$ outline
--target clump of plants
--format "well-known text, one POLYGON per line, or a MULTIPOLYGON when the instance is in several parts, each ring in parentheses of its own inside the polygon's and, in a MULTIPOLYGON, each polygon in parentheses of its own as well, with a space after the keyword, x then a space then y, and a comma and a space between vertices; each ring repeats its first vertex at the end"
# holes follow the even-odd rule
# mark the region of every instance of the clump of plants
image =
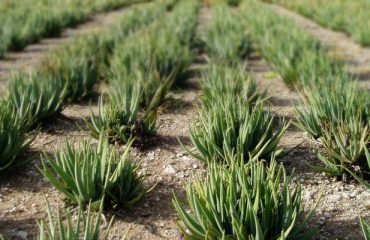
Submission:
POLYGON ((170 86, 171 81, 158 82, 153 75, 144 75, 139 72, 135 74, 130 74, 125 77, 121 75, 112 81, 111 89, 108 94, 107 98, 101 97, 99 103, 99 111, 97 115, 92 112, 90 119, 86 121, 87 125, 91 131, 93 137, 98 138, 101 133, 106 133, 111 141, 118 141, 126 143, 132 138, 136 137, 136 143, 143 145, 147 137, 155 134, 156 130, 157 109, 170 86), (145 110, 140 106, 145 105, 145 110))
POLYGON ((227 162, 227 155, 235 153, 239 153, 246 163, 254 159, 261 158, 269 160, 272 155, 278 155, 282 153, 282 149, 278 149, 278 143, 285 132, 288 126, 284 121, 280 121, 279 126, 274 130, 273 117, 269 112, 265 112, 261 101, 257 102, 255 106, 247 107, 244 101, 230 98, 228 99, 220 99, 209 106, 204 104, 198 107, 199 119, 199 125, 194 121, 190 128, 190 138, 194 146, 194 150, 188 150, 194 157, 204 162, 212 161, 227 162))
POLYGON ((369 240, 370 238, 370 226, 361 216, 359 221, 361 226, 361 227, 364 237, 365 240, 369 240))
POLYGON ((360 0, 355 2, 348 0, 334 0, 328 5, 324 6, 320 0, 309 1, 309 3, 303 0, 294 1, 282 0, 278 0, 277 2, 297 11, 306 16, 313 19, 323 26, 328 27, 334 30, 347 32, 355 41, 365 46, 369 46, 370 42, 370 36, 367 30, 370 24, 367 14, 369 7, 367 0, 360 0))
MULTIPOLYGON (((42 37, 59 36, 65 27, 69 26, 73 26, 86 20, 92 15, 99 12, 111 10, 128 5, 136 3, 141 1, 113 0, 98 0, 94 1, 88 0, 44 0, 40 1, 28 0, 22 1, 22 6, 15 6, 7 2, 0 6, 1 15, 0 20, 2 27, 0 31, 0 57, 3 57, 7 50, 21 50, 31 43, 39 41, 42 37)), ((164 8, 168 3, 160 3, 164 8)))
POLYGON ((93 208, 89 203, 88 209, 86 214, 84 213, 83 206, 79 206, 77 217, 77 220, 72 214, 70 208, 62 212, 58 208, 56 218, 53 217, 53 213, 49 203, 47 199, 46 200, 48 219, 48 223, 43 220, 38 222, 39 230, 38 240, 52 240, 56 239, 65 240, 76 240, 83 239, 96 240, 103 239, 107 240, 109 235, 109 231, 113 223, 113 217, 109 223, 105 233, 103 235, 101 232, 100 227, 102 223, 102 217, 103 205, 101 204, 99 212, 98 212, 95 217, 91 210, 93 208))
POLYGON ((16 160, 19 155, 31 144, 35 137, 34 133, 27 134, 24 130, 23 121, 17 116, 17 112, 15 111, 13 106, 10 102, 0 99, 0 172, 8 169, 20 163, 16 160))
POLYGON ((146 28, 130 36, 118 46, 111 60, 111 73, 123 72, 125 74, 133 72, 140 71, 144 73, 149 72, 155 72, 160 79, 165 79, 172 78, 174 82, 182 79, 193 59, 193 54, 190 49, 192 42, 196 21, 196 14, 199 8, 199 4, 195 1, 188 1, 179 3, 180 5, 171 12, 166 19, 162 19, 153 23, 146 28))
POLYGON ((296 109, 297 121, 297 125, 306 132, 316 139, 323 136, 324 126, 331 125, 336 126, 341 122, 351 122, 359 117, 361 118, 360 122, 365 123, 368 115, 368 103, 369 99, 364 91, 362 91, 353 83, 348 82, 340 76, 333 76, 326 79, 327 80, 325 84, 315 85, 311 83, 302 88, 301 101, 299 105, 296 109))
POLYGON ((246 22, 251 29, 251 37, 254 42, 258 43, 258 47, 262 55, 272 66, 276 72, 278 72, 286 84, 290 86, 316 81, 316 83, 322 83, 328 76, 342 73, 341 65, 330 60, 321 44, 306 33, 300 28, 288 19, 276 13, 272 10, 262 5, 256 1, 247 1, 242 7, 246 22), (292 44, 285 44, 288 42, 292 44))
POLYGON ((118 47, 112 59, 111 71, 114 72, 125 70, 125 72, 136 71, 146 72, 153 71, 157 72, 160 78, 166 78, 171 77, 175 79, 179 76, 183 74, 190 64, 192 60, 192 56, 188 47, 182 45, 174 34, 168 29, 153 28, 138 34, 133 35, 118 47), (157 38, 156 34, 160 34, 161 37, 157 38))
POLYGON ((198 20, 198 12, 200 8, 201 4, 199 1, 189 0, 191 1, 180 1, 178 6, 173 12, 166 20, 162 20, 156 27, 165 25, 167 29, 172 29, 172 33, 176 36, 182 45, 192 46, 195 35, 195 30, 198 20))
POLYGON ((292 177, 287 177, 282 165, 278 166, 275 161, 270 161, 270 165, 267 169, 262 161, 252 161, 245 165, 236 160, 231 162, 230 166, 220 166, 215 163, 209 165, 208 173, 204 180, 199 175, 186 187, 187 205, 183 204, 175 195, 173 202, 180 220, 180 229, 186 239, 310 239, 319 229, 304 230, 312 214, 313 210, 304 218, 301 206, 301 187, 298 181, 293 181, 292 177))
POLYGON ((166 12, 166 4, 170 1, 161 1, 163 2, 157 1, 159 2, 153 2, 143 5, 136 6, 132 6, 118 21, 118 23, 114 25, 112 31, 114 36, 115 42, 114 44, 120 44, 128 35, 133 34, 138 31, 143 27, 148 25, 154 21, 155 21, 166 12))
POLYGON ((112 43, 113 39, 108 35, 101 35, 97 33, 93 33, 83 37, 76 38, 72 43, 57 50, 47 57, 39 67, 39 71, 54 78, 59 78, 67 84, 66 99, 69 102, 80 100, 89 95, 93 92, 93 88, 102 78, 102 74, 105 69, 104 68, 108 63, 108 57, 112 51, 112 43))
POLYGON ((231 98, 240 98, 240 97, 244 100, 246 105, 251 105, 255 103, 258 99, 263 97, 265 94, 259 92, 257 86, 255 82, 251 77, 246 75, 244 65, 237 65, 232 67, 221 63, 210 63, 208 70, 202 73, 202 90, 203 94, 202 98, 203 102, 207 102, 210 104, 220 98, 224 99, 231 98))
POLYGON ((18 118, 22 121, 24 129, 29 129, 36 126, 43 119, 50 117, 62 111, 65 101, 65 97, 67 93, 67 89, 68 85, 58 77, 53 77, 50 75, 36 71, 29 73, 20 72, 13 75, 9 84, 9 101, 16 109, 18 118))
POLYGON ((334 176, 340 179, 346 180, 347 178, 346 174, 350 174, 355 176, 355 178, 361 177, 362 178, 369 178, 370 162, 370 157, 368 150, 370 147, 370 132, 368 126, 364 126, 359 120, 354 122, 340 123, 336 126, 326 126, 324 130, 324 135, 320 138, 323 144, 324 152, 318 155, 320 160, 325 164, 325 167, 314 166, 315 168, 324 172, 331 176, 334 176))
POLYGON ((84 140, 75 147, 71 142, 67 141, 63 150, 55 152, 53 157, 45 153, 43 155, 42 167, 41 171, 54 187, 64 194, 70 202, 81 204, 86 204, 90 203, 95 206, 99 206, 104 198, 105 206, 114 207, 130 207, 140 200, 148 191, 144 186, 144 180, 145 176, 138 174, 138 166, 131 162, 129 152, 133 141, 129 142, 128 146, 121 156, 110 146, 106 137, 101 135, 98 147, 92 146, 91 142, 84 140))
POLYGON ((319 139, 323 147, 323 152, 319 154, 319 159, 324 163, 324 167, 318 166, 312 166, 315 168, 339 179, 347 180, 349 174, 361 182, 369 177, 367 173, 370 166, 368 162, 370 160, 366 153, 370 147, 369 120, 369 116, 368 107, 369 99, 366 93, 358 88, 355 84, 346 82, 340 78, 333 80, 328 79, 327 85, 317 87, 313 86, 304 88, 301 106, 296 110, 297 114, 297 125, 309 134, 315 139, 319 139))
POLYGON ((251 47, 250 37, 248 35, 246 22, 240 17, 241 13, 236 10, 232 9, 225 5, 216 5, 212 11, 212 20, 203 36, 203 41, 205 45, 206 52, 214 59, 218 61, 222 61, 228 63, 238 63, 241 59, 244 56, 248 53, 251 47))

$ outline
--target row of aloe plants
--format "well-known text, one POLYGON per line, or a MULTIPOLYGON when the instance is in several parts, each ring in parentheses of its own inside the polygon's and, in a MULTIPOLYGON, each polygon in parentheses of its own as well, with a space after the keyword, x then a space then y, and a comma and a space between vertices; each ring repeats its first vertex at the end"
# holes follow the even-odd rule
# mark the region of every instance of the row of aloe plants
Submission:
MULTIPOLYGON (((0 170, 4 171, 24 162, 17 161, 17 157, 30 145, 36 136, 37 129, 33 130, 42 120, 59 112, 70 102, 82 99, 91 93, 96 83, 105 78, 110 57, 116 45, 124 38, 161 16, 177 2, 175 1, 161 1, 131 9, 110 29, 84 36, 76 39, 71 43, 58 49, 49 56, 29 74, 21 72, 14 75, 11 81, 9 91, 9 100, 0 100, 1 116, 1 166, 0 170)), ((67 141, 64 151, 55 152, 55 160, 46 153, 42 154, 42 172, 58 190, 65 194, 69 202, 80 205, 76 224, 73 217, 68 209, 64 221, 59 212, 57 219, 53 220, 51 210, 48 206, 49 223, 40 222, 40 232, 39 239, 79 239, 83 237, 87 239, 101 239, 100 229, 101 217, 89 211, 85 217, 83 213, 83 206, 89 203, 89 210, 98 208, 103 212, 103 207, 108 206, 112 208, 123 207, 130 207, 144 196, 148 190, 144 185, 144 175, 137 174, 138 166, 131 162, 129 154, 131 143, 121 157, 108 143, 108 138, 102 133, 98 147, 92 147, 91 143, 87 141, 80 142, 78 147, 67 141)))
MULTIPOLYGON (((295 24, 274 12, 271 8, 255 1, 247 1, 243 7, 247 22, 250 24, 252 35, 258 45, 262 55, 282 77, 288 86, 296 88, 300 92, 301 100, 296 109, 296 125, 309 135, 313 139, 318 141, 320 145, 313 144, 313 148, 318 152, 318 158, 324 165, 309 165, 315 169, 342 180, 347 180, 351 177, 369 188, 368 177, 370 166, 370 142, 369 125, 370 121, 369 110, 369 97, 365 90, 361 89, 355 79, 345 72, 344 68, 333 59, 328 57, 327 53, 317 40, 311 37, 295 24)), ((364 230, 367 225, 363 223, 364 230)))
MULTIPOLYGON (((5 147, 2 151, 2 171, 16 164, 15 159, 32 141, 36 135, 31 130, 41 120, 58 112, 70 102, 82 99, 91 93, 95 84, 102 78, 108 78, 109 63, 116 46, 126 37, 160 17, 169 9, 173 8, 177 1, 160 1, 141 6, 133 9, 128 12, 110 29, 83 37, 77 39, 67 46, 61 48, 46 58, 44 62, 37 67, 37 75, 21 73, 17 74, 11 83, 9 101, 2 100, 1 105, 3 116, 1 138, 5 147), (57 88, 55 83, 64 84, 62 88, 57 88)), ((79 204, 79 212, 75 223, 69 209, 63 213, 58 212, 57 220, 53 219, 50 207, 47 202, 49 219, 48 224, 43 221, 39 223, 40 231, 39 239, 79 239, 83 237, 87 239, 102 239, 100 232, 101 219, 100 215, 104 207, 115 208, 126 208, 130 207, 142 198, 149 190, 144 185, 145 175, 138 175, 138 166, 131 161, 129 151, 134 140, 130 140, 125 151, 121 156, 109 143, 109 139, 106 133, 102 133, 99 137, 99 145, 95 147, 88 141, 82 141, 76 145, 67 141, 64 150, 55 152, 54 158, 45 153, 42 154, 42 172, 58 190, 62 192, 70 203, 79 204), (83 212, 83 207, 89 203, 89 210, 86 216, 83 212), (100 212, 94 217, 94 213, 89 211, 98 208, 100 212)), ((108 237, 109 226, 104 239, 108 237)))
POLYGON ((64 28, 68 26, 73 26, 88 19, 95 13, 112 10, 121 7, 135 3, 140 2, 136 0, 67 0, 26 0, 20 5, 14 2, 8 1, 2 1, 0 4, 0 10, 1 14, 0 19, 2 26, 0 30, 0 58, 3 57, 7 50, 21 50, 27 45, 31 43, 36 42, 43 37, 57 36, 61 34, 64 28))
MULTIPOLYGON (((89 210, 85 218, 81 209, 79 212, 76 225, 72 224, 70 211, 66 212, 67 223, 63 224, 63 219, 59 212, 55 221, 52 216, 50 207, 48 203, 49 223, 40 222, 40 232, 39 239, 53 239, 57 237, 64 239, 80 239, 82 233, 84 238, 91 239, 107 239, 112 219, 105 234, 100 233, 100 216, 103 210, 127 209, 142 199, 151 189, 144 182, 147 178, 142 174, 138 174, 139 167, 130 160, 130 148, 140 137, 138 131, 143 130, 148 123, 155 131, 155 108, 164 97, 171 83, 178 79, 188 65, 183 65, 190 60, 184 56, 183 60, 174 58, 174 55, 166 55, 164 45, 152 45, 149 53, 142 52, 156 57, 157 61, 150 66, 146 65, 143 56, 135 55, 136 51, 155 41, 165 42, 167 47, 172 45, 190 49, 199 3, 195 1, 181 1, 166 16, 166 21, 160 19, 140 30, 119 41, 109 61, 111 65, 108 76, 110 87, 107 98, 101 97, 99 107, 100 111, 96 117, 92 112, 91 119, 85 120, 92 131, 92 136, 99 138, 99 144, 95 147, 88 141, 83 141, 77 146, 67 141, 64 150, 55 152, 54 159, 44 152, 42 172, 47 179, 61 192, 66 196, 67 201, 82 206, 89 204, 89 210), (120 157, 114 146, 110 145, 110 141, 119 141, 127 143, 124 153, 120 157), (137 47, 132 41, 140 38, 144 34, 150 34, 151 38, 149 42, 136 41, 137 47), (100 208, 99 213, 95 219, 90 211, 94 208, 100 208), (128 54, 129 58, 122 57, 122 50, 134 52, 128 54), (177 36, 168 34, 176 27, 177 36), (165 34, 159 36, 155 34, 161 31, 165 34), (146 103, 147 98, 153 99, 146 103), (126 47, 129 43, 132 49, 126 47), (159 71, 164 68, 168 71, 159 71), (155 88, 152 93, 150 88, 155 88), (131 65, 127 65, 129 60, 131 65), (170 41, 179 41, 175 43, 170 41)), ((146 136, 147 132, 139 133, 146 136)))
POLYGON ((345 174, 353 175, 358 180, 365 178, 369 167, 367 153, 370 147, 369 142, 370 137, 368 133, 369 119, 369 99, 368 94, 357 86, 357 82, 346 72, 344 68, 333 59, 328 57, 324 47, 292 22, 276 13, 271 9, 258 2, 248 1, 244 8, 246 18, 251 27, 255 39, 262 54, 288 85, 297 88, 301 95, 301 101, 296 110, 297 125, 313 138, 321 141, 324 151, 319 157, 326 166, 318 168, 330 175, 340 178, 345 174), (286 44, 289 40, 290 44, 286 44))
POLYGON ((87 124, 93 136, 97 137, 103 132, 107 132, 111 141, 127 143, 132 137, 136 138, 135 144, 143 146, 147 139, 156 133, 157 109, 162 102, 167 92, 173 84, 180 84, 184 77, 193 57, 191 49, 199 4, 197 1, 181 1, 166 19, 160 20, 123 40, 117 47, 111 59, 110 75, 109 79, 111 84, 109 92, 100 98, 99 105, 99 110, 97 114, 93 113, 87 124))
POLYGON ((43 120, 54 116, 62 111, 71 102, 80 100, 92 94, 97 83, 105 78, 110 57, 117 42, 131 32, 135 31, 162 15, 166 10, 166 5, 161 3, 151 3, 147 6, 135 7, 126 13, 124 17, 117 20, 117 24, 110 29, 103 32, 92 33, 75 39, 69 44, 64 46, 47 56, 44 61, 29 72, 21 71, 12 74, 9 85, 9 100, 1 100, 2 113, 2 123, 1 140, 4 146, 1 150, 1 171, 11 167, 19 155, 32 141, 35 136, 35 131, 43 120), (12 126, 12 131, 7 130, 12 126))
POLYGON ((203 93, 200 103, 196 106, 198 113, 198 118, 190 125, 190 138, 195 148, 186 149, 190 155, 203 162, 208 164, 208 170, 205 178, 200 175, 196 176, 188 185, 186 189, 188 204, 184 204, 176 195, 173 201, 181 222, 180 227, 186 239, 308 239, 316 233, 317 229, 305 231, 306 224, 313 212, 302 218, 303 212, 301 208, 301 186, 297 183, 293 183, 294 176, 287 177, 284 167, 276 162, 275 158, 282 154, 283 150, 278 147, 279 142, 289 124, 280 118, 277 125, 273 116, 266 107, 264 103, 265 94, 257 89, 255 82, 245 73, 245 67, 242 63, 245 52, 239 51, 248 49, 250 41, 244 30, 248 24, 238 21, 242 13, 225 5, 215 5, 212 9, 212 19, 203 37, 206 53, 210 58, 208 69, 203 72, 201 79, 203 93))
POLYGON ((370 9, 370 3, 365 0, 352 1, 350 0, 335 0, 330 2, 330 4, 326 4, 321 0, 314 0, 309 2, 302 0, 288 1, 290 0, 268 0, 268 2, 275 2, 298 12, 309 18, 313 19, 322 25, 337 31, 342 31, 346 32, 357 42, 364 46, 370 46, 370 34, 368 30, 370 26, 370 21, 368 17, 368 12, 370 9))

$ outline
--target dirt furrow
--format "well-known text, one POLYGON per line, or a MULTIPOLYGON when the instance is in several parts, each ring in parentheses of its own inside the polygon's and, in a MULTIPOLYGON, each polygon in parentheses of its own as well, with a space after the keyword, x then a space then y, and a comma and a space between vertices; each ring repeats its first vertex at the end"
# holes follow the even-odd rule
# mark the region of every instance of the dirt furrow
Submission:
POLYGON ((106 28, 112 25, 117 19, 125 10, 126 8, 121 9, 105 13, 98 14, 94 16, 88 21, 81 24, 73 28, 69 28, 65 29, 60 37, 45 38, 36 43, 28 45, 23 51, 17 52, 10 52, 6 53, 5 58, 0 60, 0 96, 2 96, 6 93, 7 85, 11 72, 15 70, 29 68, 35 65, 41 61, 41 59, 53 49, 72 40, 75 36, 82 35, 97 29, 106 28))
MULTIPOLYGON (((366 217, 370 216, 369 205, 370 207, 370 201, 363 199, 369 199, 370 194, 361 186, 353 184, 345 184, 341 182, 337 182, 312 169, 305 164, 320 164, 313 150, 314 145, 302 131, 291 125, 282 140, 281 145, 289 149, 293 147, 297 147, 293 151, 280 159, 289 172, 294 171, 301 183, 303 191, 302 196, 303 205, 306 211, 310 209, 316 202, 321 192, 323 193, 315 215, 311 221, 310 227, 320 227, 321 229, 317 239, 362 239, 361 231, 358 222, 358 216, 361 215, 366 217)), ((287 87, 279 76, 273 72, 267 63, 254 53, 248 61, 247 70, 251 72, 261 89, 267 89, 268 101, 272 112, 278 117, 283 117, 287 120, 294 119, 294 109, 298 101, 299 97, 297 92, 287 87)))
POLYGON ((335 59, 344 62, 345 66, 351 74, 358 78, 360 86, 369 90, 370 88, 370 48, 363 47, 352 39, 346 33, 334 31, 323 27, 314 21, 307 18, 295 12, 289 10, 277 4, 272 4, 271 7, 280 14, 290 18, 297 24, 305 29, 311 35, 320 41, 329 50, 329 54, 335 59))
MULTIPOLYGON (((185 187, 191 177, 195 174, 205 172, 205 166, 198 161, 187 155, 181 146, 179 140, 188 147, 191 147, 189 136, 189 125, 194 117, 196 117, 196 112, 194 105, 199 99, 201 93, 200 86, 200 72, 205 66, 204 56, 198 55, 190 68, 191 73, 194 77, 190 78, 180 87, 171 92, 159 116, 158 129, 158 134, 151 148, 143 152, 137 153, 144 169, 149 175, 149 184, 158 184, 152 193, 149 194, 147 198, 133 209, 134 215, 129 215, 115 224, 112 230, 113 233, 119 229, 130 229, 128 233, 128 239, 181 239, 181 235, 177 226, 177 216, 172 203, 173 194, 177 194, 180 198, 185 199, 185 187)), ((199 23, 197 27, 197 33, 201 33, 204 29, 205 25, 210 19, 209 8, 202 8, 199 13, 199 23)))

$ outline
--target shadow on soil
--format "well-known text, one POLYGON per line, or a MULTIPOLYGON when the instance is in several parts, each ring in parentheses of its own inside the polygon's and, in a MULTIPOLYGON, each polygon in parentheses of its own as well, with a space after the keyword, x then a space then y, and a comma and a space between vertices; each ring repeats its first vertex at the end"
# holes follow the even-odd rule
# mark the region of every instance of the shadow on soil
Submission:
POLYGON ((156 222, 163 220, 173 219, 177 217, 173 207, 172 200, 175 193, 180 199, 184 199, 186 194, 183 188, 177 184, 173 184, 167 181, 161 181, 157 183, 149 183, 149 187, 150 186, 157 184, 155 188, 141 201, 128 211, 123 211, 115 212, 117 220, 127 223, 135 223, 140 225, 144 225, 145 228, 150 228, 150 232, 158 236, 159 239, 165 238, 165 236, 161 236, 158 232, 158 226, 152 223, 155 221, 156 222))
POLYGON ((37 223, 38 219, 34 218, 14 219, 10 219, 4 218, 6 219, 0 219, 0 234, 3 234, 4 238, 10 240, 18 240, 22 239, 19 235, 21 231, 27 233, 27 239, 36 239, 38 230, 37 223), (6 226, 18 226, 17 228, 9 230, 6 226))

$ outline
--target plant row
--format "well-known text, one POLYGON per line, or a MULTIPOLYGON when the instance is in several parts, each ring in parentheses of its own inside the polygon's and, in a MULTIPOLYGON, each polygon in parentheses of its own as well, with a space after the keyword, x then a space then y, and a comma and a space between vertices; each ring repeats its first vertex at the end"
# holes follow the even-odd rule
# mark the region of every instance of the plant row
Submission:
POLYGON ((205 46, 204 45, 205 50, 209 56, 214 61, 231 63, 239 63, 241 58, 247 55, 251 47, 251 42, 250 42, 246 27, 245 22, 238 20, 242 17, 242 13, 236 9, 232 11, 224 4, 217 4, 211 8, 212 20, 209 24, 208 28, 209 29, 202 34, 201 38, 205 46))
POLYGON ((301 206, 301 188, 297 180, 292 176, 288 177, 285 172, 284 167, 276 162, 275 158, 282 154, 283 150, 278 147, 279 142, 289 124, 282 119, 276 122, 264 103, 264 93, 259 92, 254 81, 246 73, 242 63, 244 54, 240 52, 249 41, 244 30, 247 26, 246 22, 238 22, 239 10, 224 5, 212 7, 212 19, 203 37, 206 54, 210 56, 210 62, 208 68, 202 75, 201 81, 203 93, 201 101, 197 106, 198 118, 190 125, 190 138, 194 147, 190 149, 186 149, 190 155, 203 162, 208 164, 208 170, 205 178, 198 174, 186 187, 187 204, 183 203, 176 195, 173 199, 173 203, 178 213, 181 223, 180 227, 186 239, 285 239, 289 238, 308 239, 316 233, 317 229, 306 231, 305 227, 312 211, 304 218, 301 206))
POLYGON ((166 10, 166 4, 160 3, 150 3, 149 5, 130 9, 113 27, 102 32, 95 32, 75 39, 70 43, 56 50, 46 57, 43 62, 33 68, 30 72, 20 71, 13 74, 9 82, 9 100, 1 100, 1 131, 2 147, 0 152, 2 157, 0 167, 2 171, 13 164, 16 158, 29 144, 35 136, 34 131, 43 120, 51 117, 62 111, 69 103, 79 100, 91 94, 96 84, 105 78, 110 57, 117 42, 125 36, 138 29, 162 15, 166 10))
MULTIPOLYGON (((323 47, 295 24, 274 12, 271 8, 255 1, 246 1, 243 7, 246 18, 251 27, 252 35, 260 50, 262 55, 282 77, 288 86, 294 87, 300 92, 301 100, 296 109, 296 125, 304 131, 312 138, 319 142, 319 147, 312 146, 318 153, 318 158, 324 164, 319 165, 308 164, 313 168, 323 172, 338 179, 347 180, 351 177, 370 188, 368 172, 370 168, 369 99, 368 94, 358 86, 356 80, 346 73, 343 67, 330 58, 323 47)), ((362 225, 365 230, 366 225, 363 221, 362 225)))
POLYGON ((347 174, 352 175, 362 183, 370 166, 367 162, 370 137, 368 129, 369 125, 369 98, 367 93, 358 87, 356 82, 350 75, 345 72, 344 68, 328 57, 325 50, 318 42, 289 20, 279 15, 269 8, 258 2, 247 1, 244 10, 247 21, 250 25, 256 42, 262 54, 288 85, 297 88, 301 96, 301 102, 296 109, 297 125, 312 137, 320 141, 324 149, 318 158, 324 163, 324 167, 314 167, 328 174, 340 178, 347 174))
POLYGON ((142 132, 147 124, 155 131, 155 121, 156 113, 153 109, 158 106, 172 82, 177 81, 187 68, 189 60, 184 54, 183 60, 176 58, 167 51, 164 45, 157 45, 157 42, 166 42, 168 46, 187 48, 191 57, 190 49, 199 5, 197 1, 180 1, 170 13, 166 13, 166 21, 159 19, 123 39, 118 40, 109 60, 110 66, 107 76, 110 86, 106 97, 102 96, 99 101, 99 113, 96 117, 92 112, 91 119, 85 120, 92 131, 92 136, 98 137, 99 141, 97 146, 90 141, 85 140, 75 144, 67 141, 63 150, 56 151, 53 157, 44 152, 41 171, 54 187, 64 194, 68 203, 79 204, 80 208, 77 218, 77 223, 73 223, 71 214, 68 209, 63 218, 58 210, 57 217, 54 221, 48 202, 49 224, 41 221, 39 225, 40 231, 39 239, 80 239, 83 235, 84 239, 107 239, 112 220, 109 225, 105 235, 99 231, 101 221, 100 216, 103 210, 114 209, 126 209, 131 207, 140 200, 151 190, 144 181, 146 180, 145 174, 139 174, 139 167, 131 161, 130 152, 131 146, 139 140, 141 134, 147 136, 148 132, 142 132), (144 50, 142 54, 147 54, 158 61, 148 63, 137 51, 145 48, 148 44, 153 44, 148 51, 144 50), (109 142, 118 141, 127 143, 125 150, 121 155, 109 142), (132 41, 139 38, 145 34, 149 37, 148 42, 136 41, 137 47, 132 41), (95 219, 89 209, 100 209, 95 219), (82 211, 82 207, 89 205, 87 216, 82 211), (152 86, 154 92, 146 87, 152 86), (133 48, 126 48, 128 43, 133 48), (150 98, 149 102, 145 101, 150 98))
MULTIPOLYGON (((43 119, 61 111, 64 106, 72 101, 79 100, 92 92, 94 86, 100 79, 110 77, 109 68, 111 56, 115 51, 116 45, 120 45, 123 39, 163 15, 167 9, 172 9, 176 1, 162 1, 131 9, 110 29, 79 38, 48 56, 42 64, 36 68, 37 76, 33 71, 31 74, 17 73, 11 83, 9 101, 1 100, 2 118, 2 129, 0 137, 5 146, 2 150, 2 171, 16 164, 16 157, 31 143, 35 136, 30 130, 43 119), (57 88, 60 85, 64 87, 57 88)), ((100 134, 99 146, 94 146, 88 141, 83 141, 76 145, 67 141, 64 150, 55 153, 54 158, 44 152, 41 172, 49 179, 52 184, 66 196, 69 202, 80 205, 77 223, 73 222, 71 214, 68 209, 63 218, 59 212, 54 222, 50 208, 48 205, 49 223, 40 222, 40 239, 81 239, 101 239, 99 232, 101 220, 100 212, 94 220, 93 213, 88 212, 86 217, 83 213, 83 206, 89 203, 89 209, 108 207, 113 208, 122 207, 126 208, 131 206, 142 198, 149 191, 144 185, 144 175, 138 175, 138 166, 131 162, 129 153, 133 140, 129 142, 125 151, 122 155, 109 145, 107 134, 100 134)))
POLYGON ((313 19, 323 26, 330 28, 336 31, 343 31, 347 33, 357 42, 364 46, 370 46, 370 34, 368 30, 370 26, 370 21, 368 17, 368 13, 370 9, 370 5, 369 1, 363 0, 354 1, 348 0, 338 0, 330 1, 330 4, 326 4, 326 2, 322 0, 307 1, 301 0, 290 1, 286 0, 272 0, 276 2, 300 13, 309 18, 313 19))
POLYGON ((117 47, 111 59, 109 81, 111 85, 109 91, 100 98, 99 105, 99 110, 97 114, 93 113, 87 123, 93 137, 98 137, 102 132, 107 132, 111 141, 127 143, 131 138, 135 137, 135 144, 142 146, 150 136, 155 135, 156 129, 157 109, 173 84, 179 84, 184 80, 186 72, 193 58, 193 54, 191 50, 199 5, 196 1, 181 1, 167 17, 133 34, 122 41, 117 47))
POLYGON ((112 10, 120 7, 138 2, 135 0, 86 0, 26 0, 20 5, 9 1, 1 2, 0 9, 1 14, 0 19, 2 26, 0 30, 0 58, 2 58, 7 50, 14 50, 18 51, 23 49, 27 45, 37 41, 44 37, 56 36, 60 35, 65 27, 69 26, 73 26, 81 22, 85 21, 95 13, 112 10))

